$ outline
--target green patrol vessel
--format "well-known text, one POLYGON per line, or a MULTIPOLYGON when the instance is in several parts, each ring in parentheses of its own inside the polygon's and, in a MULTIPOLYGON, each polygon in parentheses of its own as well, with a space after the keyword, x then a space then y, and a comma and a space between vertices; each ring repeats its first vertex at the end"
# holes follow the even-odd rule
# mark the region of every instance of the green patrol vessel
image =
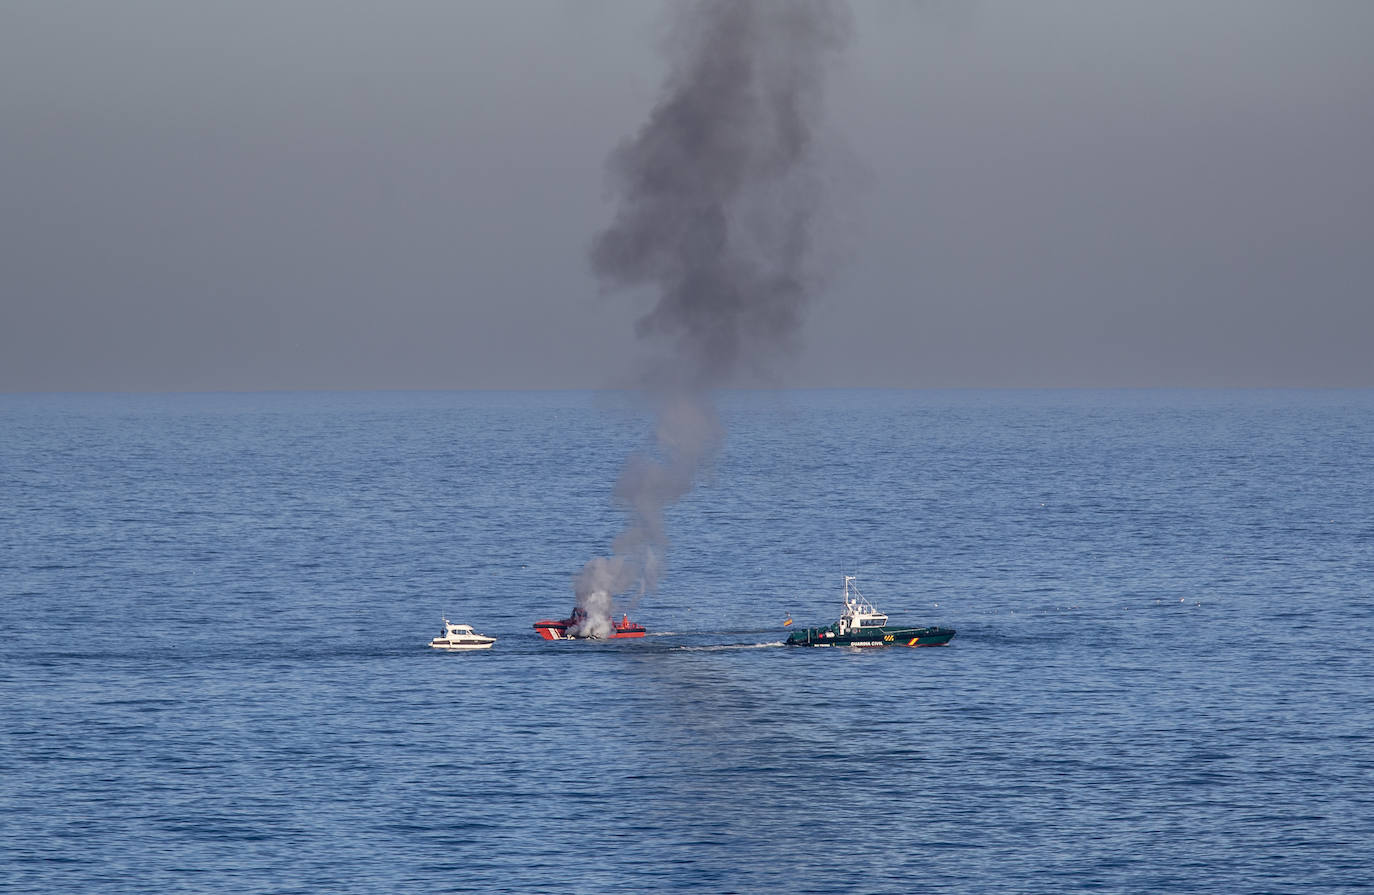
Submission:
POLYGON ((901 646, 916 647, 946 645, 956 633, 953 629, 938 627, 889 627, 887 615, 879 612, 857 589, 854 576, 844 576, 844 612, 837 622, 825 627, 809 628, 793 631, 786 640, 786 645, 809 646, 840 646, 863 647, 901 646))

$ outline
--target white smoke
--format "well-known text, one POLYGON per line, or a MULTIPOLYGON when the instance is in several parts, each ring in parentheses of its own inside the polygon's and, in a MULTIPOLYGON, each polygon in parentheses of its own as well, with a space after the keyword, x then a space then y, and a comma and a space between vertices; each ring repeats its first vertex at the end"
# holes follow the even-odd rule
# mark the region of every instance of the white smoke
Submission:
POLYGON ((596 557, 586 564, 576 582, 577 600, 577 617, 566 633, 572 636, 606 638, 613 634, 614 624, 612 618, 613 596, 633 584, 635 577, 624 557, 596 557))

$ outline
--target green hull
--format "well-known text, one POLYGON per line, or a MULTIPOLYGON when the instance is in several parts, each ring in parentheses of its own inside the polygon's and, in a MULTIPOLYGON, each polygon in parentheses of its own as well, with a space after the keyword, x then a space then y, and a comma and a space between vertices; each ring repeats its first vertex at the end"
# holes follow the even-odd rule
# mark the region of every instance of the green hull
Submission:
POLYGON ((789 634, 786 645, 811 646, 849 646, 858 647, 903 646, 918 647, 947 645, 956 633, 953 629, 937 627, 902 628, 897 627, 865 628, 842 635, 838 631, 838 624, 825 627, 800 629, 789 634))

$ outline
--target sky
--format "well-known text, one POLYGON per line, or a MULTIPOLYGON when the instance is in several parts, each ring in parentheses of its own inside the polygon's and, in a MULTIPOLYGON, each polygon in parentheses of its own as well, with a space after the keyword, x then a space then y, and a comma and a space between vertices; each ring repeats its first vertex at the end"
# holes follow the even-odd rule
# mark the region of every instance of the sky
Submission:
MULTIPOLYGON (((635 321, 654 304, 651 293, 606 290, 592 273, 588 250, 615 214, 606 159, 641 128, 661 92, 667 15, 646 0, 441 0, 237 2, 8 0, 0 6, 0 392, 627 387, 635 385, 635 321)), ((807 309, 799 345, 762 384, 807 387, 1374 387, 1374 2, 1234 0, 1120 2, 853 0, 851 41, 830 75, 815 162, 826 191, 815 243, 824 283, 807 309)))

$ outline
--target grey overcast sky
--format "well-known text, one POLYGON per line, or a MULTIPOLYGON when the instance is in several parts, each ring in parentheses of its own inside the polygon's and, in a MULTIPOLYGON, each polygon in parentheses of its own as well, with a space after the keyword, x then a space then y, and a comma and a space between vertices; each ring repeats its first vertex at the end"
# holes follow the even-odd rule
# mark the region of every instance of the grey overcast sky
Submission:
MULTIPOLYGON (((633 365, 633 322, 653 296, 599 292, 586 252, 613 213, 605 157, 642 124, 660 91, 665 14, 645 0, 439 0, 235 2, 5 0, 0 11, 0 391, 602 387, 624 385, 633 365)), ((1374 386, 1374 2, 1235 0, 1110 2, 853 2, 854 37, 830 87, 822 162, 830 200, 822 233, 831 280, 807 313, 802 349, 778 381, 802 386, 1374 386)))

